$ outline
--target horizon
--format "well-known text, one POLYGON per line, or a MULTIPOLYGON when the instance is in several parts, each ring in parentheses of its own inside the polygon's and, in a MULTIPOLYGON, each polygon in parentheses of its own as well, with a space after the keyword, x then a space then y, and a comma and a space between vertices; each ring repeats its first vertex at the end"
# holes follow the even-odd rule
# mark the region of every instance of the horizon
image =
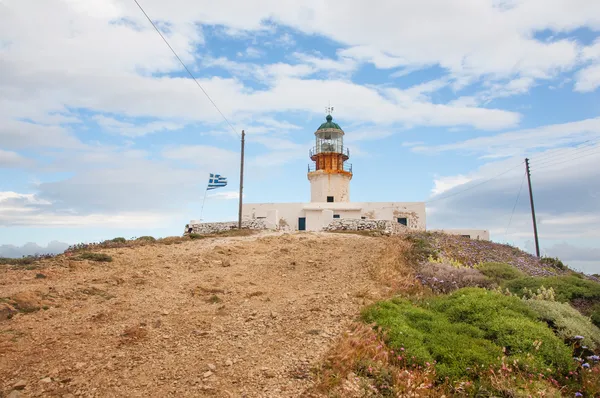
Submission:
POLYGON ((310 192, 306 171, 315 130, 325 119, 327 106, 334 106, 333 119, 344 131, 354 175, 349 186, 352 202, 427 202, 426 229, 467 228, 490 230, 491 240, 535 253, 524 158, 529 157, 541 254, 561 259, 572 268, 591 274, 600 272, 600 42, 600 3, 593 0, 544 2, 540 0, 463 2, 424 1, 418 4, 402 1, 308 3, 234 0, 215 4, 178 0, 167 5, 155 0, 139 2, 211 99, 194 82, 132 0, 50 0, 42 4, 26 1, 0 1, 0 220, 0 253, 22 253, 29 242, 39 246, 96 242, 120 236, 180 236, 189 220, 199 219, 209 172, 228 177, 228 186, 207 192, 203 213, 204 221, 237 221, 240 141, 237 132, 246 131, 244 203, 309 202, 310 192))

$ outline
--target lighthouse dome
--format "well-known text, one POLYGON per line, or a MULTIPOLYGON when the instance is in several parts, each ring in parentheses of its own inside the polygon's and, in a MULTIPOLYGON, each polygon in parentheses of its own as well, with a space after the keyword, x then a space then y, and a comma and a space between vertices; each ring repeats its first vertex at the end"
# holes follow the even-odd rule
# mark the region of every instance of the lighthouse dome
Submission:
POLYGON ((336 123, 331 120, 333 119, 331 115, 327 115, 326 120, 328 120, 324 123, 322 123, 318 129, 318 130, 325 129, 334 129, 341 130, 343 131, 341 127, 336 123))

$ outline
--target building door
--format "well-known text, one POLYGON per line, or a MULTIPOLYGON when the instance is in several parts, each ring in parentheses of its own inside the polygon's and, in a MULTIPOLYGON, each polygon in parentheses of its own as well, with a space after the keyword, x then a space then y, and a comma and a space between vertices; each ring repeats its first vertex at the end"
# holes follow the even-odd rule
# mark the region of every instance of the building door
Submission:
POLYGON ((298 220, 298 229, 299 231, 303 231, 306 230, 306 218, 304 217, 300 217, 298 220))

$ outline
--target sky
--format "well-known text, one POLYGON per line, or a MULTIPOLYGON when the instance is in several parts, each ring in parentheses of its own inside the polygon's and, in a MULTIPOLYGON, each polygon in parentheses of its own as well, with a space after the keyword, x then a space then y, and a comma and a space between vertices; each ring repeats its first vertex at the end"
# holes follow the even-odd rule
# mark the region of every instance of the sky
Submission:
POLYGON ((354 174, 351 184, 351 201, 426 201, 428 228, 474 228, 490 230, 492 240, 535 251, 524 160, 528 156, 542 254, 559 257, 573 268, 590 273, 600 273, 600 4, 597 0, 381 0, 367 1, 219 0, 138 0, 197 80, 196 85, 133 0, 0 0, 0 255, 19 255, 58 249, 62 245, 121 237, 182 235, 185 224, 199 218, 209 172, 226 175, 229 186, 208 192, 202 216, 205 221, 237 220, 241 129, 246 132, 244 202, 308 202, 311 194, 306 172, 315 129, 324 121, 326 106, 334 106, 333 118, 344 130, 354 174))

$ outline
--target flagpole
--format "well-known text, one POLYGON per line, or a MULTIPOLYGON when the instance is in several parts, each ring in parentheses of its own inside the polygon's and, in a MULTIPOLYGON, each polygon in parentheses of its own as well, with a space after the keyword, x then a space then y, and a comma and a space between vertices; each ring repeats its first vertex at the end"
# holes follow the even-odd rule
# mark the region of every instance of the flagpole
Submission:
POLYGON ((242 208, 243 188, 244 166, 244 155, 245 137, 245 133, 242 129, 241 140, 241 154, 240 173, 240 177, 239 198, 239 202, 238 225, 238 229, 242 229, 242 208))
POLYGON ((202 223, 203 219, 202 220, 203 209, 204 205, 208 189, 208 183, 207 185, 204 196, 201 209, 200 220, 202 223))

